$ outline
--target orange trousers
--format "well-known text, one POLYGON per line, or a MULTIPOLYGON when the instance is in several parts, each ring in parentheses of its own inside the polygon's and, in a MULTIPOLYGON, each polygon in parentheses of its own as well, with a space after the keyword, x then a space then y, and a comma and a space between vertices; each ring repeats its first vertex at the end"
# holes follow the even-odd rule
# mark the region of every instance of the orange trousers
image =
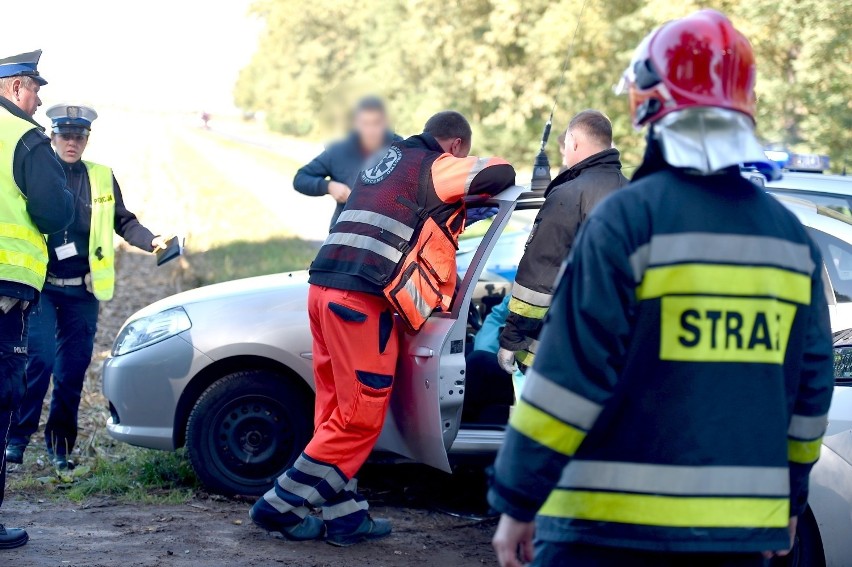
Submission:
POLYGON ((313 340, 313 360, 316 391, 315 422, 314 435, 304 452, 313 459, 335 466, 348 478, 352 478, 365 462, 380 435, 388 408, 399 352, 399 342, 391 307, 384 297, 363 293, 311 285, 308 300, 310 323, 313 340))

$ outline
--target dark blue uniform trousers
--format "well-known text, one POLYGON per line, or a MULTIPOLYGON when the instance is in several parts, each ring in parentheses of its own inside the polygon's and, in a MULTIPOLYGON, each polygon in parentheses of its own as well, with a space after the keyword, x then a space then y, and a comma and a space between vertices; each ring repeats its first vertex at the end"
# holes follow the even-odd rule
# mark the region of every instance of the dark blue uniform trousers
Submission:
POLYGON ((63 455, 70 454, 76 441, 78 408, 86 372, 92 357, 99 303, 97 299, 82 286, 58 287, 46 283, 39 303, 30 315, 29 352, 27 367, 27 391, 19 412, 19 420, 13 420, 9 444, 26 445, 38 427, 42 406, 52 374, 54 387, 45 432, 45 439, 48 451, 63 455))
POLYGON ((27 335, 29 309, 24 309, 22 304, 18 303, 9 312, 4 314, 0 312, 0 428, 4 441, 4 450, 0 460, 0 506, 3 501, 5 486, 6 469, 5 448, 9 441, 9 432, 13 414, 21 403, 26 389, 27 335))
POLYGON ((770 562, 759 553, 674 553, 645 551, 597 546, 578 543, 558 543, 537 541, 535 547, 535 558, 531 567, 557 567, 561 566, 582 567, 617 567, 621 566, 638 567, 766 567, 770 562))

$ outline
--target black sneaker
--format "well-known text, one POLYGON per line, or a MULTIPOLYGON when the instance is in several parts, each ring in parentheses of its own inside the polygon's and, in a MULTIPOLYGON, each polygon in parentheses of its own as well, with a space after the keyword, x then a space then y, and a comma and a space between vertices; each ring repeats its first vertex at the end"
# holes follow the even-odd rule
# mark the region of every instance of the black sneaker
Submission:
POLYGON ((348 547, 361 542, 375 540, 383 538, 391 534, 392 530, 390 521, 386 519, 382 519, 374 520, 368 515, 355 530, 349 533, 343 534, 327 535, 326 540, 329 544, 339 547, 348 547))
POLYGON ((325 533, 325 527, 323 521, 319 518, 308 515, 299 524, 286 526, 279 523, 274 517, 268 516, 259 509, 259 503, 263 500, 261 499, 248 513, 254 524, 276 537, 280 537, 292 541, 307 541, 321 539, 325 533))
POLYGON ((28 541, 28 534, 24 529, 16 528, 6 528, 0 523, 0 549, 13 549, 25 545, 28 541))
POLYGON ((23 458, 26 447, 25 445, 8 445, 5 451, 5 456, 7 463, 18 464, 23 464, 23 458))
POLYGON ((56 469, 61 470, 69 470, 73 467, 68 460, 66 455, 60 454, 50 454, 49 459, 56 469))

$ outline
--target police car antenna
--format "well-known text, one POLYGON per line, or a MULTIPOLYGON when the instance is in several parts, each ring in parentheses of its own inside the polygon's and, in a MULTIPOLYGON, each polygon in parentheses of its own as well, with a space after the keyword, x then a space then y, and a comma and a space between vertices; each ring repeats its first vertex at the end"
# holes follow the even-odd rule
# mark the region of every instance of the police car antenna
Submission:
POLYGON ((548 142, 552 127, 552 123, 559 96, 564 85, 567 71, 569 65, 587 1, 583 0, 576 25, 569 48, 563 62, 560 79, 551 109, 549 117, 545 124, 542 136, 540 150, 535 160, 534 165, 531 183, 531 190, 535 191, 539 190, 541 191, 545 190, 551 180, 549 161, 545 149, 548 142))

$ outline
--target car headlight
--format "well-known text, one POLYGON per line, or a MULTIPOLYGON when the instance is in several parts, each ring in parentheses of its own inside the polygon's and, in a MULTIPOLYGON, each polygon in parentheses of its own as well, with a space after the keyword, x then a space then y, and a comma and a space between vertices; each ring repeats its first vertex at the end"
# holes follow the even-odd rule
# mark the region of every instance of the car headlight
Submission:
POLYGON ((176 307, 145 317, 137 319, 127 324, 120 332, 114 343, 112 352, 113 356, 120 356, 146 347, 176 335, 191 328, 191 321, 183 308, 176 307))

